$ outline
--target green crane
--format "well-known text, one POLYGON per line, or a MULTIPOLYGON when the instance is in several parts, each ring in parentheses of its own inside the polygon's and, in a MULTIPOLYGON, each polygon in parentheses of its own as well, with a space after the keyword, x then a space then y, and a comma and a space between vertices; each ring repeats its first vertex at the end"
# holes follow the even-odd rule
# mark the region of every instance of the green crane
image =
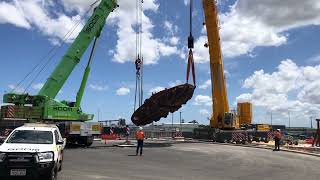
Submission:
POLYGON ((82 122, 92 120, 94 115, 83 113, 80 106, 90 71, 90 66, 97 40, 106 22, 106 19, 113 10, 118 7, 117 0, 101 0, 100 4, 95 8, 93 13, 81 31, 62 58, 60 62, 45 83, 37 95, 9 93, 4 95, 3 100, 4 103, 15 104, 13 105, 6 105, 1 107, 1 119, 11 118, 22 119, 26 119, 30 122, 47 121, 53 121, 57 122, 66 121, 78 121, 82 122), (78 63, 92 41, 94 41, 89 60, 82 79, 81 85, 77 94, 76 102, 58 101, 55 98, 78 63))

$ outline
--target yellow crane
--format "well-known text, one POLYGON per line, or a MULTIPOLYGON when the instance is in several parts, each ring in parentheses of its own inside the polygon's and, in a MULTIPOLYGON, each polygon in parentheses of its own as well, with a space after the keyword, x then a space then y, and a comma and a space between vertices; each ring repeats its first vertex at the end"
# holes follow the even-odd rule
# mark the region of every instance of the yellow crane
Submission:
POLYGON ((215 141, 224 142, 244 142, 253 140, 260 141, 260 140, 267 141, 270 139, 269 135, 270 125, 266 124, 252 124, 252 106, 251 102, 247 102, 237 103, 237 110, 230 110, 228 100, 222 54, 220 36, 219 30, 220 30, 217 7, 215 0, 202 0, 205 18, 205 24, 207 32, 208 42, 205 47, 209 47, 211 80, 212 86, 212 116, 210 120, 210 127, 214 129, 213 137, 215 141))
POLYGON ((251 123, 252 106, 250 102, 238 104, 238 115, 235 111, 231 112, 229 107, 224 70, 220 39, 218 13, 216 3, 212 0, 203 0, 203 5, 205 17, 205 23, 207 31, 208 42, 205 46, 209 48, 210 59, 210 63, 212 87, 212 110, 213 114, 211 118, 210 123, 211 127, 215 128, 224 129, 235 129, 240 127, 240 123, 251 123))

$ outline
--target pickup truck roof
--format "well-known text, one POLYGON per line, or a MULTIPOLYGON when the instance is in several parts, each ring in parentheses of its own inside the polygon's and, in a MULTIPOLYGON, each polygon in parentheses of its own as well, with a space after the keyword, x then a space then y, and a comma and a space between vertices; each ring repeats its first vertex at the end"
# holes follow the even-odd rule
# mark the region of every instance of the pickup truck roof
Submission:
POLYGON ((15 129, 16 130, 33 130, 48 131, 52 131, 58 129, 58 127, 54 124, 45 124, 31 123, 27 123, 22 126, 15 129))

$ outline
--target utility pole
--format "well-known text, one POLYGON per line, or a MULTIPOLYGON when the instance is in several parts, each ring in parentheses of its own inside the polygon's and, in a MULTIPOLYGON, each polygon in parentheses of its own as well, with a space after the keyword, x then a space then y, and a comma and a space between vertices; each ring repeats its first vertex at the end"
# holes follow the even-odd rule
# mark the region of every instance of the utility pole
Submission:
POLYGON ((174 114, 172 112, 172 128, 173 130, 173 125, 174 117, 173 116, 174 114))
POLYGON ((182 134, 182 121, 181 116, 182 112, 180 110, 180 131, 182 134))
POLYGON ((311 130, 313 128, 313 124, 312 121, 313 117, 311 115, 310 120, 311 130))
POLYGON ((181 122, 182 118, 181 120, 181 114, 182 112, 180 110, 180 129, 181 127, 181 122))
POLYGON ((271 118, 271 126, 272 124, 272 120, 273 122, 272 116, 272 112, 270 112, 271 118))
POLYGON ((172 130, 171 128, 172 134, 172 138, 174 138, 174 134, 172 133, 174 133, 173 124, 173 120, 174 120, 173 116, 174 114, 172 112, 172 130))

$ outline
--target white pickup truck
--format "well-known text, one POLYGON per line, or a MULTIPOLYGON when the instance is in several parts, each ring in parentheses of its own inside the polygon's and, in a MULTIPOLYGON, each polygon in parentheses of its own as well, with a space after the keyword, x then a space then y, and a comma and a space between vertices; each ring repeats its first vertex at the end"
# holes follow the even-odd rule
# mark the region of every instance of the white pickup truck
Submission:
POLYGON ((59 171, 61 171, 63 159, 63 153, 65 145, 65 141, 62 137, 58 128, 56 125, 40 124, 24 124, 26 125, 17 128, 13 130, 0 147, 0 179, 7 178, 11 179, 11 177, 16 176, 20 176, 31 177, 35 178, 53 180, 57 179, 57 175, 59 171))

